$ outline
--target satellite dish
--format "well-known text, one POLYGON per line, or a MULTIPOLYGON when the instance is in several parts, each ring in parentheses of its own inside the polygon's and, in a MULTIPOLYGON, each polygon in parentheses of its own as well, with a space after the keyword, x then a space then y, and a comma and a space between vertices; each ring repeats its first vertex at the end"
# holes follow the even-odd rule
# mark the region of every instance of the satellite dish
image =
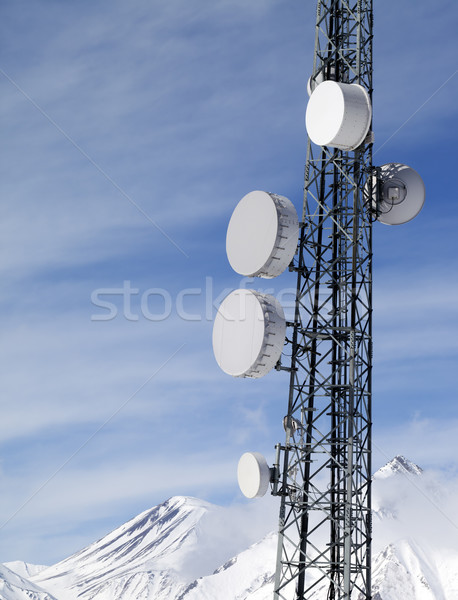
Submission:
POLYGON ((232 292, 224 299, 216 315, 213 328, 213 350, 217 363, 224 372, 235 377, 244 377, 259 378, 267 374, 275 365, 280 357, 284 345, 286 330, 286 324, 283 310, 279 302, 272 296, 250 290, 240 289, 232 292))
POLYGON ((318 85, 312 93, 306 110, 306 128, 311 141, 320 146, 328 146, 348 151, 353 150, 362 144, 369 130, 372 116, 371 102, 367 92, 361 85, 337 82, 328 80, 318 85))
POLYGON ((372 178, 373 190, 378 186, 378 198, 374 190, 372 198, 372 207, 377 213, 377 219, 382 223, 390 225, 397 225, 406 223, 418 215, 424 205, 425 197, 425 187, 422 179, 416 171, 407 165, 396 163, 389 163, 380 167, 379 178, 375 174, 372 178))
POLYGON ((281 274, 289 265, 297 249, 298 233, 299 228, 297 212, 288 198, 274 194, 261 191, 253 191, 243 197, 236 207, 229 222, 226 239, 226 252, 232 268, 238 273, 245 276, 256 276, 266 278, 272 278, 281 274))
POLYGON ((238 484, 243 494, 248 498, 262 497, 266 494, 270 480, 270 469, 263 455, 257 452, 246 452, 241 457, 238 464, 237 473, 238 484))

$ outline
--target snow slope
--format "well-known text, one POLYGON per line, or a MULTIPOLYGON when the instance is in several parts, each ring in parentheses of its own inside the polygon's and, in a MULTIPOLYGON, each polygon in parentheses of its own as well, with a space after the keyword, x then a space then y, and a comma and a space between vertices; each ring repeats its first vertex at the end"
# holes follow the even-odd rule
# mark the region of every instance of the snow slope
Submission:
POLYGON ((390 545, 376 557, 373 569, 373 595, 376 600, 377 594, 384 600, 414 599, 419 600, 446 600, 443 586, 434 564, 419 546, 406 540, 401 541, 390 545))
POLYGON ((4 565, 0 565, 0 596, 1 600, 58 600, 53 596, 42 588, 14 572, 4 565))

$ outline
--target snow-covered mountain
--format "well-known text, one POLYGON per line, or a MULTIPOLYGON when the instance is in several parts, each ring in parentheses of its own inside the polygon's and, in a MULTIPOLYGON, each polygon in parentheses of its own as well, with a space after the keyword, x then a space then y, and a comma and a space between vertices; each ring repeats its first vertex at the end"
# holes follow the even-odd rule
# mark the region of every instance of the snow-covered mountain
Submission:
POLYGON ((143 598, 176 598, 185 584, 182 575, 182 570, 191 554, 198 551, 197 524, 212 505, 193 498, 175 497, 158 506, 144 512, 96 542, 72 556, 33 577, 33 581, 51 591, 61 600, 91 599, 108 600, 143 598))
MULTIPOLYGON (((276 544, 276 535, 272 533, 232 558, 211 573, 202 571, 202 564, 212 565, 216 557, 208 542, 208 527, 204 527, 205 520, 219 508, 195 498, 175 497, 139 515, 98 541, 56 565, 46 568, 12 562, 0 570, 0 600, 272 600, 276 544)), ((373 600, 458 600, 458 547, 446 542, 433 544, 410 534, 401 521, 402 506, 412 501, 412 492, 421 493, 422 469, 402 456, 397 456, 374 475, 374 539, 384 539, 384 545, 374 559, 373 578, 373 600)), ((327 592, 318 590, 311 600, 325 600, 327 592)))
POLYGON ((407 459, 402 455, 398 455, 375 473, 374 480, 387 478, 397 474, 406 475, 413 475, 415 476, 420 475, 424 472, 419 466, 407 459))
MULTIPOLYGON (((0 565, 0 596, 1 600, 59 600, 43 589, 29 580, 14 572, 5 565, 0 565)), ((21 570, 21 565, 19 562, 15 565, 21 570)))

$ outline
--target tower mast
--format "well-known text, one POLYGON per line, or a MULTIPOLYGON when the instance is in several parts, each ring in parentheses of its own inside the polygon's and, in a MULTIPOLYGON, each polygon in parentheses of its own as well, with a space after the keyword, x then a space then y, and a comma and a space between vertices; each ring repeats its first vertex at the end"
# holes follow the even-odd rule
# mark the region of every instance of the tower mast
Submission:
MULTIPOLYGON (((290 371, 288 410, 285 420, 286 441, 277 447, 273 492, 281 498, 274 600, 308 600, 317 597, 332 600, 369 600, 371 596, 371 385, 372 353, 372 217, 366 202, 368 191, 372 186, 372 144, 370 135, 353 151, 313 146, 308 139, 305 173, 303 210, 298 252, 290 269, 298 272, 294 322, 290 322, 291 363, 280 368, 290 371)), ((313 73, 309 83, 311 90, 324 79, 360 85, 372 96, 372 0, 318 0, 313 73)))
POLYGON ((222 303, 215 318, 212 343, 215 357, 222 370, 233 377, 261 378, 273 368, 290 372, 287 415, 284 419, 285 443, 276 445, 276 459, 272 469, 259 452, 245 452, 238 462, 237 475, 241 492, 248 498, 264 496, 271 482, 273 494, 281 497, 274 600, 371 600, 371 560, 372 294, 372 219, 388 225, 406 224, 420 213, 425 200, 425 185, 416 170, 399 162, 372 167, 372 53, 373 23, 372 0, 318 0, 313 71, 308 83, 309 100, 306 116, 308 137, 301 222, 290 199, 270 192, 253 191, 243 197, 234 210, 227 229, 226 250, 232 269, 246 277, 275 278, 288 268, 297 274, 294 318, 288 323, 281 305, 274 296, 243 288, 230 293, 222 303), (290 353, 289 365, 280 364, 284 342, 290 353))

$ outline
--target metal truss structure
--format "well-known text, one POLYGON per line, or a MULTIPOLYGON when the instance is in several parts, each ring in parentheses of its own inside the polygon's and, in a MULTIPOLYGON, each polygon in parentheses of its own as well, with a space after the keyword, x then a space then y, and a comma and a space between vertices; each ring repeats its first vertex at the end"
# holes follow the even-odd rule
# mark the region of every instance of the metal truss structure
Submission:
MULTIPOLYGON (((290 371, 288 414, 285 418, 286 443, 277 447, 277 457, 273 472, 273 493, 281 497, 279 536, 274 600, 371 600, 371 373, 372 351, 371 308, 372 282, 372 216, 366 200, 372 189, 372 142, 370 134, 363 144, 352 152, 308 145, 305 173, 304 200, 299 250, 290 269, 297 272, 297 291, 294 321, 288 324, 288 344, 291 349, 291 364, 276 367, 290 371)), ((372 0, 318 0, 312 84, 327 79, 361 84, 372 97, 372 0)))

